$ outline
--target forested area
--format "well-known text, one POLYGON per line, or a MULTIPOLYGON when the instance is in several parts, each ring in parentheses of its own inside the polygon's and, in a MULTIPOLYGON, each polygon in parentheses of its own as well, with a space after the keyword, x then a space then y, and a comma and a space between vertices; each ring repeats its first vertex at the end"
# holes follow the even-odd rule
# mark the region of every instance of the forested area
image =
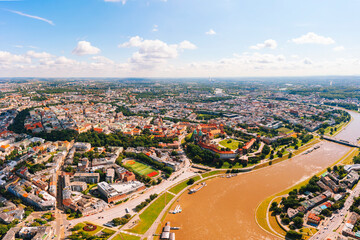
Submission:
POLYGON ((21 111, 20 111, 15 118, 12 124, 10 126, 9 124, 8 130, 12 131, 19 134, 22 133, 26 133, 26 129, 24 128, 24 124, 26 117, 30 115, 29 110, 30 109, 25 109, 21 111))
POLYGON ((188 144, 186 147, 185 151, 188 157, 192 159, 194 163, 200 163, 208 165, 212 165, 215 164, 216 161, 220 160, 220 156, 219 154, 215 154, 208 150, 203 149, 197 145, 193 144, 188 144))

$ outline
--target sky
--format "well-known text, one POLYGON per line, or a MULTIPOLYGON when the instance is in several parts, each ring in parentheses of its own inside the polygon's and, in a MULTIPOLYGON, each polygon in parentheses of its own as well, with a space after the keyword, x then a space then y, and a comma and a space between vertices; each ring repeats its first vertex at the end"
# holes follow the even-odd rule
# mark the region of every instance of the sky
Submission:
POLYGON ((360 75, 360 13, 360 0, 203 0, 0 0, 0 77, 173 77, 212 77, 289 76, 342 75, 360 75))

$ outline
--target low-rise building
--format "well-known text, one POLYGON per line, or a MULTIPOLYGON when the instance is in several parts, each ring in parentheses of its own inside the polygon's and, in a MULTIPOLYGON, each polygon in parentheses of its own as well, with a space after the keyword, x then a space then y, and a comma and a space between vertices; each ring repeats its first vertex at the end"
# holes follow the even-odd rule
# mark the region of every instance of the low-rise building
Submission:
POLYGON ((91 184, 98 183, 100 179, 100 177, 99 173, 75 173, 72 180, 74 181, 78 181, 85 182, 91 184))
POLYGON ((91 145, 90 143, 82 142, 76 142, 76 144, 75 142, 73 146, 76 150, 77 151, 89 151, 91 149, 91 145))
POLYGON ((112 168, 108 168, 106 171, 106 182, 111 183, 115 182, 114 181, 115 174, 115 170, 112 168))
POLYGON ((22 180, 18 183, 16 183, 9 186, 7 190, 12 194, 18 197, 24 201, 25 202, 33 206, 38 209, 43 210, 51 210, 55 209, 56 199, 52 196, 49 193, 48 195, 50 199, 49 200, 45 200, 34 194, 33 193, 24 191, 24 186, 28 185, 29 187, 32 184, 24 180, 22 180))
POLYGON ((119 183, 113 184, 111 185, 106 182, 102 182, 98 183, 98 190, 108 203, 115 202, 116 202, 124 198, 130 194, 135 192, 138 191, 145 189, 145 185, 143 183, 136 181, 130 181, 132 182, 123 183, 119 183))
POLYGON ((317 215, 313 213, 309 213, 308 216, 307 220, 307 224, 311 225, 315 225, 315 226, 319 225, 319 224, 321 220, 321 218, 317 216, 317 215))
POLYGON ((81 192, 86 190, 87 188, 87 184, 85 182, 75 181, 73 182, 71 182, 70 185, 71 190, 74 191, 81 192))

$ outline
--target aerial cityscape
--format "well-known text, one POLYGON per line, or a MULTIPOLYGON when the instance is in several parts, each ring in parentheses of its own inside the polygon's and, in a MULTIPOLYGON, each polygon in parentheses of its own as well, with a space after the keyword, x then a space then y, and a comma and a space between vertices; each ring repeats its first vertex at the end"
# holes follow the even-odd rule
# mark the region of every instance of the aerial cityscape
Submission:
POLYGON ((0 240, 66 240, 200 240, 204 239, 259 240, 285 239, 290 240, 360 240, 360 62, 359 34, 355 31, 360 23, 358 15, 359 1, 341 1, 226 0, 222 1, 188 0, 0 0, 0 240))

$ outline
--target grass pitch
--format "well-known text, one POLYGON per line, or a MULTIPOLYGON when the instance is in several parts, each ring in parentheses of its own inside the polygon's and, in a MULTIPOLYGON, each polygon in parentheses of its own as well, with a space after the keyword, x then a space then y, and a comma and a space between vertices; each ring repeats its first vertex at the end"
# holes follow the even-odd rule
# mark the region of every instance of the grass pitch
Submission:
POLYGON ((124 163, 125 166, 130 168, 133 171, 141 175, 146 176, 151 173, 155 172, 157 173, 155 176, 158 174, 158 171, 154 168, 146 164, 139 162, 135 160, 129 160, 124 163))

